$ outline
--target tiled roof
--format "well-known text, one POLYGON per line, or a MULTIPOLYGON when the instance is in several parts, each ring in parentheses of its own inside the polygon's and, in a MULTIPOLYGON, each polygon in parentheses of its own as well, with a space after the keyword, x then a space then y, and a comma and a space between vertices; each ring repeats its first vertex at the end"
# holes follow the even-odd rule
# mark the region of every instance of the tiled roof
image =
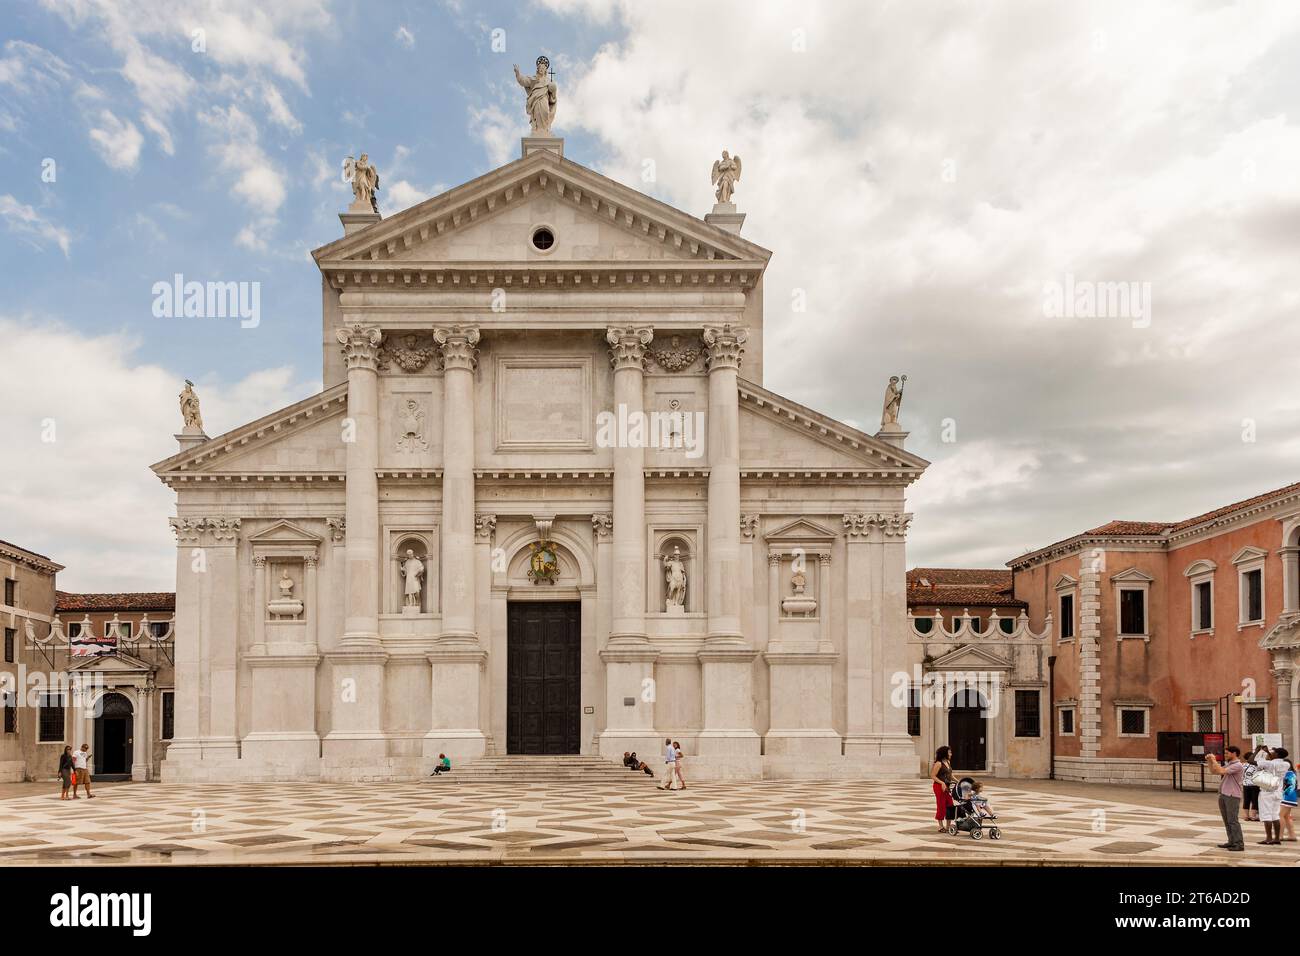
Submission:
POLYGON ((1119 520, 1115 520, 1084 533, 1088 535, 1108 536, 1155 535, 1162 534, 1171 525, 1167 522, 1154 522, 1119 520))
POLYGON ((74 611, 95 612, 175 610, 175 592, 85 593, 75 593, 56 591, 56 612, 74 611))
POLYGON ((1265 503, 1274 498, 1300 493, 1300 481, 1275 490, 1233 503, 1180 522, 1172 526, 1171 531, 1183 530, 1231 513, 1238 510, 1265 503))
POLYGON ((916 568, 907 572, 908 588, 907 598, 909 607, 937 606, 952 607, 990 606, 1011 607, 1027 607, 1026 602, 1015 599, 1012 595, 1012 576, 1009 570, 996 569, 916 568))

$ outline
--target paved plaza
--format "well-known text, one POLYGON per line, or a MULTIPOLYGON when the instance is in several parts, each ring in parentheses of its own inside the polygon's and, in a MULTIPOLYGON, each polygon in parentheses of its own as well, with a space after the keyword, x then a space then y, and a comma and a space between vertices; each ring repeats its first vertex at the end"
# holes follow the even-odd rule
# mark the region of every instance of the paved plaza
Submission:
POLYGON ((1247 824, 1248 853, 1230 854, 1214 847, 1224 839, 1213 796, 1035 782, 991 786, 990 797, 1004 834, 1000 841, 934 833, 929 782, 776 782, 694 786, 683 792, 661 793, 644 777, 581 791, 552 784, 458 784, 447 778, 424 783, 349 785, 279 784, 188 787, 153 784, 104 785, 95 800, 63 801, 42 785, 14 785, 0 790, 0 864, 49 864, 612 863, 981 863, 1091 865, 1294 865, 1300 861, 1300 844, 1260 847, 1261 825, 1247 824))

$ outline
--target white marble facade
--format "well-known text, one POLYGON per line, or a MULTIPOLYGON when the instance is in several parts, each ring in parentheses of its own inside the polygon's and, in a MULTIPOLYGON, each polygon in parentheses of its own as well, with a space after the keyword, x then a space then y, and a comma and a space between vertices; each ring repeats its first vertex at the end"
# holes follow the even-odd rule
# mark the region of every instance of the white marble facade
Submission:
POLYGON ((630 749, 653 761, 668 734, 682 743, 697 779, 894 776, 918 766, 904 708, 891 704, 891 676, 909 667, 905 573, 906 489, 927 464, 904 449, 901 429, 864 434, 762 388, 762 278, 771 253, 739 236, 741 217, 732 208, 697 219, 563 158, 561 140, 533 138, 520 159, 394 216, 347 212, 344 237, 313 252, 323 278, 324 392, 215 438, 183 433, 180 452, 153 469, 177 493, 176 731, 163 768, 164 780, 414 779, 428 773, 440 752, 459 764, 510 751, 511 605, 521 601, 575 602, 579 612, 576 694, 560 717, 578 729, 572 750, 618 759, 630 749), (635 440, 603 441, 599 415, 678 411, 703 425, 697 447, 645 447, 635 440))

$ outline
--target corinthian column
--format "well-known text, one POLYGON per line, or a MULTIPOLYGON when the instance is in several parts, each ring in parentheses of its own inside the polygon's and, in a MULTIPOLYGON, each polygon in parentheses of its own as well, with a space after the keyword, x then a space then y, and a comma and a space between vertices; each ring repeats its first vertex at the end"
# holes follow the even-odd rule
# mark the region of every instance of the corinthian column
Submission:
POLYGON ((703 329, 709 375, 708 442, 709 465, 706 560, 708 631, 704 646, 700 651, 703 727, 698 739, 701 772, 709 779, 749 779, 761 776, 760 739, 754 729, 753 661, 757 653, 747 643, 740 627, 740 497, 738 372, 747 332, 743 328, 726 324, 703 329))
MULTIPOLYGON (((600 584, 612 591, 611 631, 601 657, 606 666, 606 726, 599 739, 602 755, 613 758, 626 751, 653 752, 658 742, 654 726, 655 683, 653 666, 659 651, 648 642, 645 631, 646 589, 644 447, 625 441, 621 434, 613 450, 613 505, 611 543, 611 580, 600 584)), ((654 334, 650 326, 609 327, 606 334, 613 369, 615 414, 619 421, 631 422, 643 413, 644 357, 654 334)))
POLYGON ((434 329, 434 338, 442 352, 444 366, 442 518, 440 525, 440 594, 442 629, 438 641, 427 657, 431 667, 431 728, 422 742, 426 767, 431 768, 440 753, 446 753, 453 761, 466 762, 484 755, 487 735, 482 730, 482 682, 486 654, 479 643, 476 624, 475 483, 475 403, 474 388, 480 333, 478 327, 458 325, 434 329))
POLYGON ((327 655, 331 668, 330 717, 331 729, 322 742, 322 778, 327 779, 353 772, 357 758, 381 761, 387 752, 383 722, 384 668, 387 657, 378 634, 379 557, 378 552, 378 354, 383 338, 380 328, 352 321, 336 331, 348 373, 348 415, 342 437, 346 444, 345 508, 347 532, 345 554, 344 635, 334 651, 327 655))
POLYGON ((346 550, 345 631, 340 647, 378 646, 378 587, 379 573, 378 550, 378 389, 377 358, 383 338, 380 328, 353 323, 339 329, 336 334, 346 360, 348 379, 348 416, 343 437, 346 444, 345 512, 348 531, 346 550))

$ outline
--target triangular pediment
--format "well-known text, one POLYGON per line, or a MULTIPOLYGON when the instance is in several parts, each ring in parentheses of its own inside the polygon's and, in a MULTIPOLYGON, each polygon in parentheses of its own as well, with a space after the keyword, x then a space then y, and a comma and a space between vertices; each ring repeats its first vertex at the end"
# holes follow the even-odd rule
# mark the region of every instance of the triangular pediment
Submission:
POLYGON ((343 383, 228 432, 206 440, 152 466, 152 471, 169 484, 190 477, 241 474, 255 474, 271 478, 281 475, 329 478, 343 475, 346 463, 346 446, 340 439, 340 422, 347 410, 347 384, 343 383))
POLYGON ((739 387, 741 464, 742 472, 804 472, 813 473, 838 472, 875 475, 912 480, 919 476, 930 463, 920 457, 794 402, 749 381, 742 381, 739 387))
POLYGON ((106 654, 82 658, 68 668, 68 672, 77 671, 92 671, 107 674, 146 674, 155 670, 154 666, 145 661, 120 651, 113 654, 106 654))
POLYGON ((558 269, 578 263, 608 263, 632 267, 696 263, 735 269, 744 266, 761 273, 771 252, 749 241, 548 151, 538 151, 314 250, 313 255, 321 269, 338 283, 355 271, 373 269, 380 272, 448 264, 504 270, 521 264, 537 270, 558 269), (551 226, 557 239, 551 248, 541 253, 530 244, 533 231, 539 225, 551 226))
POLYGON ((302 528, 290 521, 282 519, 256 534, 249 536, 248 540, 254 545, 312 545, 319 544, 322 539, 318 536, 302 528))
POLYGON ((1135 567, 1130 567, 1111 576, 1110 581, 1115 582, 1146 584, 1152 583, 1155 579, 1150 575, 1143 571, 1135 567))
POLYGON ((824 542, 836 540, 837 533, 805 518, 800 518, 779 528, 764 536, 765 541, 771 543, 824 542))
POLYGON ((1231 563, 1235 565, 1261 560, 1267 557, 1268 551, 1249 545, 1240 549, 1231 559, 1231 563))
POLYGON ((933 670, 1004 670, 1010 668, 1010 661, 1001 657, 989 649, 975 645, 965 644, 931 661, 929 668, 933 670))
POLYGON ((1057 581, 1054 586, 1056 591, 1067 590, 1078 586, 1078 580, 1067 574, 1063 574, 1057 581))

